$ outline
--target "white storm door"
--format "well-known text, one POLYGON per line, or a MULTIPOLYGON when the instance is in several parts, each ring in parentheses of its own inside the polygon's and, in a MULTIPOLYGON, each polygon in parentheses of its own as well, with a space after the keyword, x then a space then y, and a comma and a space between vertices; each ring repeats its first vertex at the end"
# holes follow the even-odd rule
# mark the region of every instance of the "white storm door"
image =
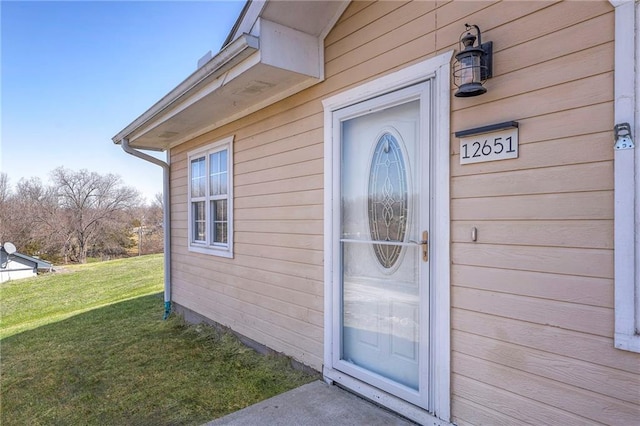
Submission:
POLYGON ((430 82, 426 82, 345 108, 334 113, 333 135, 340 139, 339 195, 335 211, 340 211, 334 248, 339 254, 339 268, 334 269, 334 300, 339 306, 335 312, 333 336, 333 366, 344 373, 379 389, 428 410, 429 368, 429 256, 428 248, 429 221, 429 104, 430 82))

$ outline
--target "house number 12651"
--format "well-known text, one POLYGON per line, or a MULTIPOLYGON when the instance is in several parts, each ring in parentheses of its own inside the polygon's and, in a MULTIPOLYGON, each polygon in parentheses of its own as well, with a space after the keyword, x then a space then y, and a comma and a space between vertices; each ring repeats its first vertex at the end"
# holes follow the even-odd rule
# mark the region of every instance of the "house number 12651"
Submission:
POLYGON ((509 159, 518 157, 518 129, 514 128, 500 131, 467 137, 460 139, 460 164, 466 164, 490 161, 509 159))

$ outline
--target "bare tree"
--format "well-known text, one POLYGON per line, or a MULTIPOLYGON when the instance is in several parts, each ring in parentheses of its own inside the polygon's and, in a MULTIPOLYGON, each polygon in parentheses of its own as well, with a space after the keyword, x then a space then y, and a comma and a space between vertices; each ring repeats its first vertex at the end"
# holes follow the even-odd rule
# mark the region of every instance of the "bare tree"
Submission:
POLYGON ((163 252, 163 219, 162 194, 157 194, 149 204, 141 206, 133 211, 133 230, 136 235, 137 251, 138 255, 155 253, 159 253, 163 252))
POLYGON ((164 239, 163 216, 164 214, 162 193, 157 193, 151 203, 145 207, 146 212, 145 216, 146 224, 148 228, 147 236, 145 240, 146 244, 146 248, 142 253, 159 253, 163 252, 164 247, 163 243, 164 239))
POLYGON ((0 172, 0 244, 4 243, 7 236, 7 230, 10 225, 9 221, 10 209, 10 201, 11 194, 8 175, 4 172, 0 172))
POLYGON ((63 245, 61 241, 65 235, 61 226, 61 212, 56 200, 53 189, 44 185, 39 178, 20 179, 17 185, 15 194, 10 199, 10 224, 9 228, 14 242, 21 250, 29 254, 43 255, 50 260, 56 260, 63 245))
POLYGON ((0 203, 4 202, 9 197, 10 193, 10 188, 8 175, 4 172, 0 172, 0 203))
POLYGON ((164 206, 164 200, 163 193, 159 192, 155 194, 154 198, 151 203, 151 206, 156 207, 158 207, 162 212, 162 210, 164 206))
MULTIPOLYGON (((75 261, 85 263, 89 253, 93 256, 123 256, 135 243, 131 237, 135 217, 149 218, 152 223, 157 220, 152 207, 142 206, 138 190, 123 185, 119 177, 112 174, 103 175, 85 170, 73 171, 60 167, 51 173, 52 185, 45 186, 39 178, 21 179, 12 193, 7 174, 0 172, 0 242, 11 241, 23 252, 33 255, 39 255, 51 261, 75 261)), ((153 227, 147 225, 148 233, 153 234, 153 227)), ((153 252, 152 244, 147 243, 148 248, 153 252)))
POLYGON ((103 237, 122 227, 124 219, 119 213, 140 205, 140 193, 132 187, 123 186, 120 177, 113 174, 101 175, 95 172, 90 172, 84 169, 76 172, 61 167, 54 170, 51 175, 57 203, 64 213, 60 219, 65 228, 68 241, 64 250, 72 259, 82 263, 86 262, 88 252, 94 245, 100 243, 104 245, 103 237))

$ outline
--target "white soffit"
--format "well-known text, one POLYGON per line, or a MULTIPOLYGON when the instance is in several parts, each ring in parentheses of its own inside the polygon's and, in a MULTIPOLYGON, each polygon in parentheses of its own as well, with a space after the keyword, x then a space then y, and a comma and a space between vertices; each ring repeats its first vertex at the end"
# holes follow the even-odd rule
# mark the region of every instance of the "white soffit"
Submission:
POLYGON ((221 51, 138 118, 112 138, 116 144, 127 138, 131 146, 138 149, 165 150, 265 107, 321 81, 324 76, 323 39, 347 6, 348 2, 331 1, 291 2, 270 1, 260 5, 258 18, 253 14, 245 14, 236 31, 246 31, 250 26, 251 34, 233 34, 230 42, 221 51), (248 18, 254 22, 244 22, 248 18))

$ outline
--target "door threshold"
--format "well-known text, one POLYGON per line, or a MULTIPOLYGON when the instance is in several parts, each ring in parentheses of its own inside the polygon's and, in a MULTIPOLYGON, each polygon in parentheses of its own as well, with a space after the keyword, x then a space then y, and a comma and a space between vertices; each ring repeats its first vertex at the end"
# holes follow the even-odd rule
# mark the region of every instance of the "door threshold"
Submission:
POLYGON ((337 370, 323 367, 323 379, 326 383, 336 385, 365 399, 373 403, 421 425, 432 426, 454 426, 450 422, 440 419, 434 415, 423 409, 354 378, 337 370))

